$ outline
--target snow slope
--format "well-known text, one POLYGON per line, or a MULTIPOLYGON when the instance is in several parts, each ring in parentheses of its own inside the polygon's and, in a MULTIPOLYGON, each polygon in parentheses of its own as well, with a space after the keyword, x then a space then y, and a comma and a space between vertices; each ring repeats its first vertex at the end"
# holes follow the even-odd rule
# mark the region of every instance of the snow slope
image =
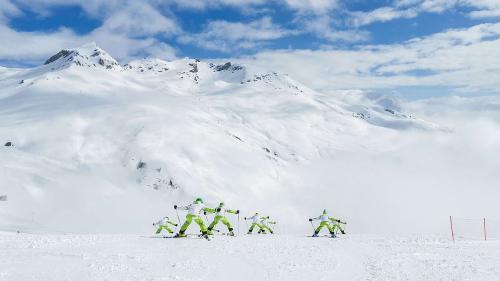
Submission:
POLYGON ((498 241, 486 243, 468 242, 451 243, 448 239, 414 237, 404 238, 381 236, 349 236, 336 239, 293 236, 268 236, 218 237, 210 242, 200 239, 166 239, 132 235, 41 235, 0 233, 0 280, 22 281, 37 280, 200 280, 257 280, 268 281, 288 280, 333 280, 344 281, 348 280, 379 281, 395 280, 399 281, 412 280, 417 281, 462 280, 488 281, 497 279, 500 272, 500 245, 498 241))
MULTIPOLYGON (((442 210, 427 227, 439 232, 447 226, 441 222, 451 212, 462 210, 463 204, 475 196, 473 191, 467 190, 443 209, 442 197, 448 190, 435 190, 436 185, 452 189, 468 180, 485 185, 485 191, 491 192, 498 176, 482 177, 495 166, 489 163, 486 169, 476 170, 477 165, 462 168, 470 173, 437 177, 428 176, 443 166, 457 163, 447 155, 455 156, 454 131, 447 126, 417 118, 395 102, 381 98, 343 98, 355 96, 353 92, 330 95, 316 92, 286 75, 248 65, 242 66, 226 62, 206 62, 187 58, 168 62, 155 59, 140 60, 121 66, 108 54, 93 43, 76 49, 61 51, 41 66, 30 69, 0 70, 0 142, 13 141, 14 147, 0 147, 0 193, 9 195, 9 201, 0 204, 0 229, 87 232, 137 233, 148 229, 150 222, 166 214, 173 216, 173 204, 188 203, 196 196, 202 196, 210 206, 222 200, 230 207, 241 209, 244 215, 259 211, 290 225, 289 231, 303 232, 309 226, 301 222, 327 208, 352 222, 352 231, 368 232, 392 228, 413 232, 423 229, 411 222, 401 228, 401 220, 415 222, 422 214, 421 203, 431 191, 436 195, 427 208, 430 214, 439 206, 442 210), (395 207, 407 215, 404 219, 393 218, 395 207), (433 143, 432 149, 421 149, 421 143, 433 143), (377 221, 381 218, 388 223, 382 227, 377 221), (426 155, 433 155, 434 160, 424 159, 426 155)), ((479 198, 489 213, 495 213, 491 193, 479 198)), ((498 139, 493 139, 490 146, 494 148, 498 139)))

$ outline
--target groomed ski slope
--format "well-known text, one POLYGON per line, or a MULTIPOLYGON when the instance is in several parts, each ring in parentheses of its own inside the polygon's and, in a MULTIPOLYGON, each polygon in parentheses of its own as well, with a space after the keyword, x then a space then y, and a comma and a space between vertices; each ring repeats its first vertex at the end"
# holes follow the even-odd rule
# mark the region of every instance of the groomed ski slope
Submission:
POLYGON ((199 238, 175 239, 153 238, 147 235, 66 235, 9 233, 3 232, 0 236, 0 280, 157 280, 257 280, 261 281, 296 280, 385 280, 416 280, 421 281, 454 280, 495 281, 500 275, 500 241, 481 242, 477 241, 463 241, 454 243, 445 238, 406 237, 402 238, 374 236, 348 235, 337 239, 279 235, 271 236, 243 236, 235 238, 220 236, 209 242, 199 238))

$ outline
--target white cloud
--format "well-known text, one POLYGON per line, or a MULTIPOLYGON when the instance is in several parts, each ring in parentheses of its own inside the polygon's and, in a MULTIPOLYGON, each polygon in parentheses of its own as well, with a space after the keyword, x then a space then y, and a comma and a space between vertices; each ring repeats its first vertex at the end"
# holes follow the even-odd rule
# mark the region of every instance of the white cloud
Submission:
POLYGON ((184 0, 165 0, 164 3, 172 4, 185 9, 196 9, 200 10, 207 9, 216 9, 226 6, 243 9, 254 8, 262 8, 271 2, 273 2, 286 7, 298 13, 304 13, 325 14, 338 7, 338 0, 274 0, 270 1, 262 0, 192 0, 188 1, 184 0))
POLYGON ((473 9, 467 13, 470 18, 483 18, 500 17, 500 1, 494 0, 395 0, 392 6, 381 7, 374 10, 365 12, 358 11, 350 12, 351 16, 348 21, 355 26, 362 26, 371 24, 377 22, 384 22, 396 19, 405 18, 415 18, 421 13, 442 13, 452 9, 461 8, 473 9))
POLYGON ((338 28, 340 20, 336 17, 345 12, 344 9, 337 0, 283 0, 287 7, 295 11, 296 11, 293 21, 297 26, 298 30, 303 33, 308 33, 317 37, 318 38, 332 42, 359 42, 368 40, 370 38, 370 34, 368 31, 355 29, 346 29, 338 28))
POLYGON ((354 11, 349 13, 350 17, 347 21, 352 25, 358 27, 378 22, 385 22, 402 18, 415 18, 421 13, 425 12, 430 13, 442 13, 451 8, 455 7, 460 2, 456 0, 396 0, 392 6, 381 7, 371 11, 354 11))
POLYGON ((18 8, 18 7, 14 5, 11 1, 7 0, 0 0, 0 23, 6 21, 9 17, 22 15, 22 13, 18 8))
POLYGON ((166 59, 172 59, 176 58, 176 50, 167 44, 152 37, 140 38, 132 38, 125 35, 109 33, 104 31, 97 30, 97 31, 83 37, 86 42, 94 41, 101 47, 110 53, 115 58, 123 63, 139 57, 150 56, 154 56, 166 59))
POLYGON ((496 0, 460 0, 459 3, 465 6, 469 6, 475 8, 483 10, 495 10, 500 9, 500 2, 496 0))
POLYGON ((161 42, 153 42, 155 43, 150 44, 144 48, 144 52, 150 56, 153 57, 159 58, 165 60, 173 60, 177 58, 176 56, 177 50, 171 46, 165 43, 161 42))
POLYGON ((158 33, 173 34, 179 32, 180 28, 175 20, 162 14, 160 8, 152 1, 107 0, 108 1, 98 0, 40 0, 33 3, 33 1, 17 0, 23 8, 31 10, 43 16, 50 16, 50 11, 53 6, 68 5, 76 5, 82 8, 89 15, 97 17, 103 21, 102 29, 106 29, 113 33, 128 34, 132 36, 144 36, 158 34, 158 33))
POLYGON ((473 11, 469 13, 469 16, 472 18, 487 18, 496 17, 500 17, 500 9, 495 9, 497 10, 483 10, 473 11))
POLYGON ((354 29, 344 30, 339 30, 334 27, 334 22, 333 18, 329 15, 323 15, 319 16, 317 15, 313 17, 299 17, 297 20, 298 23, 302 32, 312 34, 319 38, 321 38, 330 42, 336 42, 340 41, 347 42, 359 42, 368 40, 370 37, 370 33, 366 31, 354 29))
POLYGON ((351 13, 351 16, 349 20, 352 25, 357 26, 361 26, 368 25, 375 22, 384 22, 392 20, 399 18, 412 18, 417 16, 418 12, 414 9, 408 9, 400 10, 390 7, 383 7, 367 12, 355 12, 351 13))
POLYGON ((219 8, 223 6, 229 6, 239 8, 245 8, 255 6, 259 6, 264 4, 267 2, 264 0, 188 0, 190 1, 182 0, 167 0, 162 2, 177 5, 178 7, 186 9, 196 9, 200 10, 205 9, 214 9, 219 8))
POLYGON ((130 4, 110 15, 99 29, 105 30, 112 33, 126 34, 133 37, 140 37, 159 34, 163 34, 168 35, 178 33, 181 29, 174 20, 163 15, 150 5, 142 3, 134 2, 130 4))
POLYGON ((442 13, 448 9, 452 8, 458 4, 459 4, 459 0, 424 0, 416 7, 422 12, 442 13))
POLYGON ((79 45, 83 42, 70 30, 63 28, 51 33, 31 32, 18 32, 4 25, 0 25, 0 36, 2 43, 0 46, 0 57, 4 59, 19 60, 40 60, 47 56, 64 47, 79 45))
POLYGON ((323 91, 331 91, 341 89, 377 89, 405 87, 436 86, 450 87, 470 91, 484 91, 497 92, 500 87, 500 81, 496 78, 500 70, 500 53, 496 50, 500 49, 500 23, 495 24, 484 24, 465 29, 450 30, 427 37, 410 40, 402 44, 365 46, 352 50, 335 49, 331 50, 286 50, 262 52, 251 58, 244 59, 263 67, 287 73, 296 79, 323 91))
POLYGON ((474 8, 475 8, 479 10, 470 11, 469 16, 473 18, 483 18, 500 17, 500 1, 494 0, 463 0, 464 2, 474 8))
POLYGON ((25 62, 35 62, 39 63, 60 50, 64 48, 74 48, 89 42, 95 41, 101 47, 108 51, 117 59, 123 61, 127 61, 137 56, 150 55, 171 59, 175 57, 175 52, 173 48, 153 38, 133 39, 121 34, 117 34, 109 33, 104 30, 97 30, 87 35, 81 36, 66 28, 62 28, 56 31, 48 33, 38 32, 19 32, 4 26, 0 25, 0 38, 3 43, 0 46, 0 58, 25 62))
POLYGON ((282 0, 289 8, 299 12, 300 13, 309 13, 311 12, 317 14, 326 14, 330 12, 334 9, 338 7, 338 0, 282 0))
POLYGON ((212 21, 208 23, 202 32, 195 34, 186 34, 179 37, 179 42, 186 44, 194 44, 205 49, 223 51, 223 52, 236 51, 239 49, 251 49, 261 45, 266 42, 274 40, 293 34, 295 32, 284 29, 277 25, 276 26, 268 16, 248 23, 236 22, 231 22, 220 20, 212 21))

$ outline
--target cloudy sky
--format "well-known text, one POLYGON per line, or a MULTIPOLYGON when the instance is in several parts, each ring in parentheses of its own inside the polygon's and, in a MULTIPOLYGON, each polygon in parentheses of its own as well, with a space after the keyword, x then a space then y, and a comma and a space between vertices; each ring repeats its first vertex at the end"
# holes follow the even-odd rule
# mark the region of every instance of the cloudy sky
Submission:
POLYGON ((389 92, 413 98, 448 95, 494 95, 500 92, 500 0, 268 0, 156 0, 142 1, 106 0, 0 0, 0 65, 10 67, 27 67, 39 64, 52 54, 63 48, 71 48, 94 41, 122 63, 136 58, 153 56, 169 60, 181 57, 192 57, 204 59, 229 58, 252 63, 289 74, 302 82, 313 83, 315 88, 326 92, 347 89, 358 89, 389 92))

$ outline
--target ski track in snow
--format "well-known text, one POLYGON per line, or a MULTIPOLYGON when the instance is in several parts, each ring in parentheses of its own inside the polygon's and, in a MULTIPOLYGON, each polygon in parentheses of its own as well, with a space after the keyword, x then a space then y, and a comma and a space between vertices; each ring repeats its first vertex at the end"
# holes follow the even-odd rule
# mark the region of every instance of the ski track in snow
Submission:
POLYGON ((145 235, 73 235, 0 233, 0 280, 184 280, 339 280, 399 280, 475 280, 497 280, 500 273, 500 241, 483 242, 475 241, 454 243, 445 239, 433 238, 394 238, 354 235, 347 236, 337 239, 277 235, 273 236, 244 236, 235 238, 220 236, 209 242, 202 239, 158 239, 145 235))

